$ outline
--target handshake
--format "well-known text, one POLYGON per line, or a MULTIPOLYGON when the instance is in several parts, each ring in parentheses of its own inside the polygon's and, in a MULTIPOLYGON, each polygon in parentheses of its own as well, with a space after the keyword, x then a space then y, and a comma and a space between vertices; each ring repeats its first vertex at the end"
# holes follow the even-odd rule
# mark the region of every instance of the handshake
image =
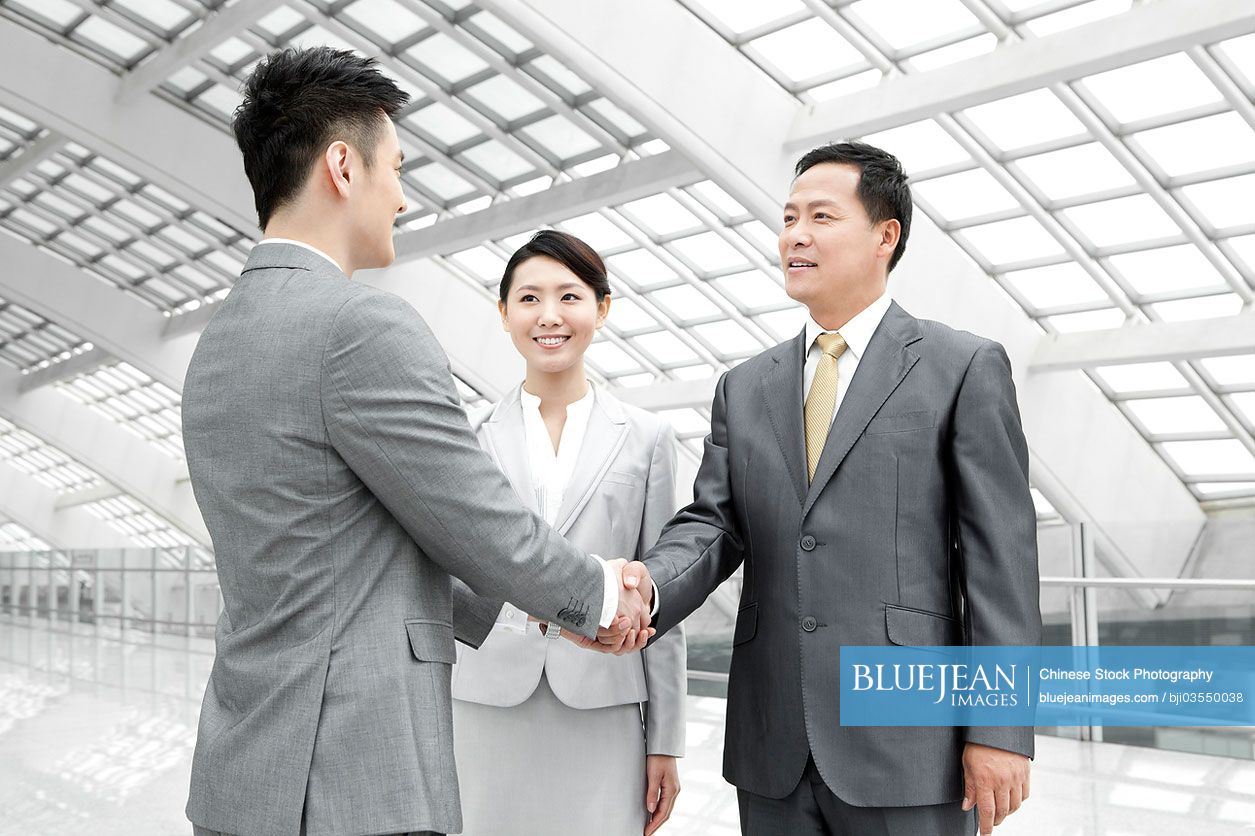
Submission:
MULTIPOLYGON (((657 630, 649 626, 654 594, 654 584, 645 565, 638 561, 628 562, 622 559, 607 561, 610 567, 615 570, 620 582, 617 612, 609 627, 599 628, 596 639, 561 629, 561 636, 583 648, 605 653, 621 655, 642 649, 657 630)), ((541 621, 542 628, 548 631, 548 625, 541 621)))

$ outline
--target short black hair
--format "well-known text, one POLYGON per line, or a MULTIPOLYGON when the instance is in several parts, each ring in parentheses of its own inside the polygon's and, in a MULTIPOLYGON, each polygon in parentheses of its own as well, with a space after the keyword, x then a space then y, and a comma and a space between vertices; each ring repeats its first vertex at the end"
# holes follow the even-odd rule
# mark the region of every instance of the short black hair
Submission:
POLYGON ((562 264, 593 290, 599 303, 612 293, 604 262, 595 249, 581 239, 568 233, 551 229, 538 231, 532 238, 513 253, 507 263, 499 287, 499 297, 502 304, 506 303, 516 268, 527 260, 539 256, 547 256, 562 264))
POLYGON ((305 185, 311 167, 330 143, 340 139, 355 147, 368 167, 373 164, 374 151, 380 140, 384 122, 408 102, 410 97, 376 67, 374 59, 320 45, 306 49, 283 49, 263 57, 243 85, 244 100, 233 114, 232 128, 243 157, 245 172, 253 189, 260 228, 264 230, 273 212, 296 197, 305 185))
POLYGON ((900 222, 901 232, 897 245, 888 265, 889 272, 894 268, 903 255, 909 235, 913 206, 908 178, 898 159, 887 151, 862 142, 829 143, 811 150, 798 160, 795 169, 795 178, 816 165, 830 163, 854 166, 861 170, 857 194, 873 225, 892 218, 900 222))

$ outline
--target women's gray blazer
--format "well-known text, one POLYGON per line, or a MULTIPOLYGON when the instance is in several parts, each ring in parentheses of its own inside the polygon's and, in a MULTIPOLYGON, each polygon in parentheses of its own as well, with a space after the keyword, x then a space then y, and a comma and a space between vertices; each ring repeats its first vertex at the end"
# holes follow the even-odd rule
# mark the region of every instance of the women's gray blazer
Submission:
MULTIPOLYGON (((644 702, 647 753, 683 756, 685 727, 686 647, 682 625, 640 652, 617 657, 584 650, 565 640, 550 641, 533 625, 525 634, 505 629, 498 623, 478 650, 458 644, 458 660, 453 673, 454 699, 504 707, 518 705, 533 695, 543 671, 556 697, 570 707, 585 709, 644 702)), ((675 510, 674 482, 675 448, 673 431, 666 420, 618 400, 599 388, 582 445, 553 528, 574 544, 607 559, 637 559, 647 551, 675 510)), ((471 425, 484 449, 493 457, 525 505, 539 513, 529 465, 520 390, 518 386, 495 406, 485 407, 471 416, 471 425)), ((519 630, 527 627, 527 613, 511 605, 505 615, 519 630)))

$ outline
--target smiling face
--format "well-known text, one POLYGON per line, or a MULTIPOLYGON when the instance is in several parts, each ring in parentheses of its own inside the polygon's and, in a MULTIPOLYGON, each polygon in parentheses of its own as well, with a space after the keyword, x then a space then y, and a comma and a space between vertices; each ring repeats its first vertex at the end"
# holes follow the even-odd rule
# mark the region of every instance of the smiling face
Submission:
POLYGON ((593 289, 562 263, 548 256, 538 255, 527 259, 516 267, 506 301, 498 303, 503 325, 531 372, 554 374, 570 370, 578 364, 582 367, 583 356, 598 329, 603 325, 609 311, 610 297, 606 296, 599 304, 593 289))
POLYGON ((824 162, 811 167, 796 178, 784 210, 784 226, 779 238, 779 251, 788 295, 807 306, 818 321, 817 311, 853 306, 856 311, 882 295, 887 282, 888 264, 898 240, 900 224, 892 219, 873 224, 857 194, 861 171, 857 166, 824 162))

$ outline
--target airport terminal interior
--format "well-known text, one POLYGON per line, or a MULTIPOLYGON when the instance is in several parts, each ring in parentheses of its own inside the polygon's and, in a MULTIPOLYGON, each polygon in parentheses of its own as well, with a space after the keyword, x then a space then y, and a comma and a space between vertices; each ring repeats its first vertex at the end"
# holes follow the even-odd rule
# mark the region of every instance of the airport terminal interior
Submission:
MULTIPOLYGON (((181 434, 180 395, 192 350, 261 234, 229 124, 244 77, 275 48, 329 45, 373 56, 412 98, 396 117, 408 209, 395 220, 396 264, 354 278, 402 296, 426 319, 446 350, 467 408, 495 402, 522 378, 494 301, 506 258, 541 227, 581 236, 606 258, 613 290, 613 312, 586 355, 595 385, 668 419, 677 433, 677 508, 689 500, 720 374, 800 332, 807 312, 785 294, 776 242, 794 161, 810 147, 856 137, 896 154, 910 175, 916 211, 909 247, 888 288, 907 311, 1000 341, 1010 356, 1030 455, 1047 645, 1255 645, 1255 7, 1247 0, 0 0, 0 641, 0 834, 182 834, 192 747, 221 605, 213 546, 191 490, 181 434)), ((1218 836, 1255 833, 1255 728, 1162 726, 1038 728, 1031 800, 995 832, 1010 836, 1218 836)), ((736 794, 721 776, 725 694, 741 577, 736 573, 689 620, 688 748, 677 810, 662 834, 737 834, 736 794)))

